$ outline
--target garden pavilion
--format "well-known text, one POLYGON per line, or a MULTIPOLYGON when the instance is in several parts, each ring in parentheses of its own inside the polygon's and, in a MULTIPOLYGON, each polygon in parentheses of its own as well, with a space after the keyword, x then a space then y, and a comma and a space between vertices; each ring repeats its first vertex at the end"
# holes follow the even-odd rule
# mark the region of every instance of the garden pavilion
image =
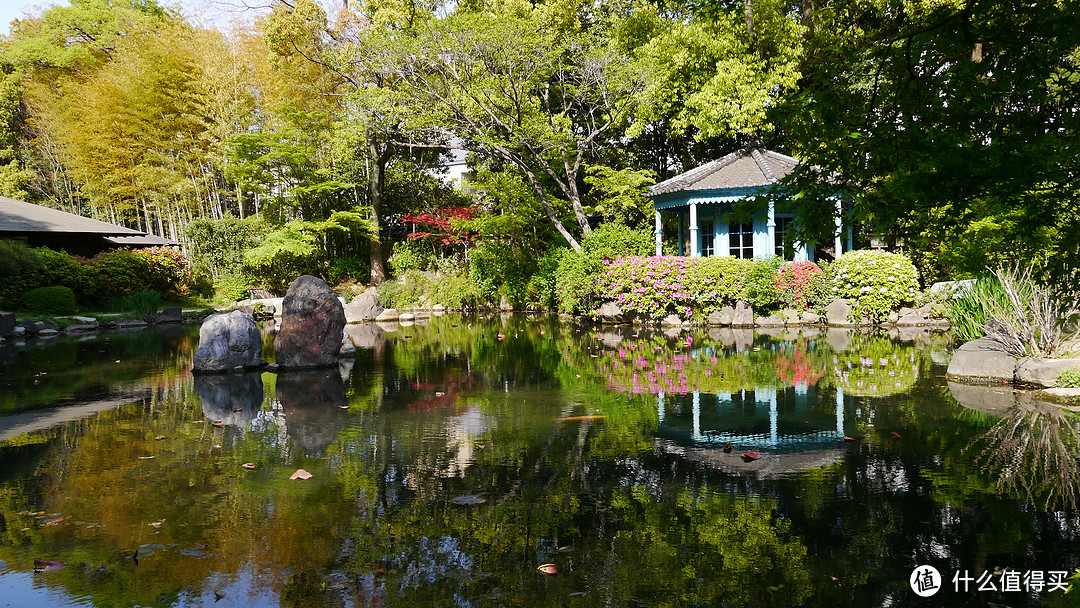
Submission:
POLYGON ((822 249, 803 243, 793 244, 790 236, 792 229, 821 219, 803 216, 796 204, 777 204, 769 197, 767 211, 749 221, 735 217, 733 211, 735 203, 761 194, 793 172, 800 163, 798 159, 754 146, 730 154, 659 183, 649 189, 648 196, 654 201, 656 246, 656 255, 662 255, 662 213, 676 216, 678 220, 678 254, 694 257, 729 256, 744 258, 758 258, 773 255, 792 261, 815 261, 821 252, 834 257, 852 249, 852 229, 850 223, 842 224, 843 208, 840 198, 836 198, 834 241, 831 249, 822 249))

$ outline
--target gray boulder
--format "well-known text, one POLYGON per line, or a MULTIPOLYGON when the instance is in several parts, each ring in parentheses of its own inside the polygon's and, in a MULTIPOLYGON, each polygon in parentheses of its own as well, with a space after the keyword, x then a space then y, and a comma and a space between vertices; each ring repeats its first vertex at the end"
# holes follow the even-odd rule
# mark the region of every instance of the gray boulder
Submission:
POLYGON ((238 366, 248 369, 256 369, 263 365, 261 358, 262 345, 261 334, 253 318, 241 311, 235 310, 228 313, 213 314, 206 319, 200 329, 199 347, 193 358, 193 372, 227 372, 238 366))
POLYGON ((1015 382, 1043 387, 1055 387, 1058 376, 1065 370, 1080 368, 1080 359, 1053 359, 1025 357, 1019 360, 1015 370, 1015 382))
POLYGON ((826 322, 830 325, 843 326, 854 324, 851 318, 851 307, 849 303, 846 299, 837 299, 828 305, 825 311, 826 322))
POLYGON ((384 310, 378 299, 377 294, 366 292, 357 296, 348 304, 344 308, 347 323, 355 323, 373 320, 377 318, 384 310))
POLYGON ((983 337, 963 344, 955 351, 947 369, 947 375, 951 377, 980 379, 1007 382, 1013 382, 1017 360, 1006 352, 999 343, 991 338, 983 337))
POLYGON ((15 326, 15 317, 14 313, 4 311, 0 311, 0 336, 5 336, 11 333, 15 326))
POLYGON ((803 311, 801 314, 801 320, 803 324, 810 325, 815 325, 821 322, 821 317, 817 313, 810 311, 803 311))
POLYGON ((926 325, 928 323, 927 319, 917 312, 913 311, 904 315, 897 320, 896 325, 909 327, 926 325))
POLYGON ((800 313, 796 310, 787 308, 779 311, 779 316, 786 325, 799 325, 801 322, 800 313))
POLYGON ((385 309, 376 316, 375 320, 382 322, 396 322, 400 316, 400 312, 396 309, 392 308, 387 308, 389 309, 385 309))
MULTIPOLYGON (((753 310, 748 307, 736 308, 732 316, 731 323, 732 327, 750 327, 754 325, 754 317, 753 310)), ((740 304, 746 304, 741 302, 740 302, 740 304)))
POLYGON ((721 309, 714 311, 707 317, 707 324, 711 326, 730 326, 732 322, 732 318, 735 311, 731 306, 726 306, 721 309))
POLYGON ((282 304, 282 320, 274 344, 276 361, 281 369, 297 369, 335 366, 341 349, 343 332, 346 322, 343 306, 327 283, 321 279, 308 275, 303 275, 295 280, 290 286, 282 304))
POLYGON ((763 317, 758 317, 756 320, 756 325, 760 327, 783 327, 785 323, 784 319, 777 315, 768 315, 763 317))
POLYGON ((750 306, 746 301, 738 300, 735 306, 735 310, 751 310, 750 306))
POLYGON ((59 331, 60 327, 56 322, 50 319, 45 319, 45 320, 29 324, 26 329, 28 334, 38 334, 48 330, 59 331))
POLYGON ((179 307, 172 306, 163 308, 161 312, 157 315, 156 320, 159 323, 180 323, 182 320, 182 309, 179 307))
POLYGON ((600 306, 598 314, 600 322, 604 324, 616 324, 626 322, 626 316, 624 312, 618 304, 614 302, 607 302, 600 306))
POLYGON ((675 314, 670 314, 663 318, 661 322, 661 326, 666 327, 681 327, 683 323, 681 318, 675 314))

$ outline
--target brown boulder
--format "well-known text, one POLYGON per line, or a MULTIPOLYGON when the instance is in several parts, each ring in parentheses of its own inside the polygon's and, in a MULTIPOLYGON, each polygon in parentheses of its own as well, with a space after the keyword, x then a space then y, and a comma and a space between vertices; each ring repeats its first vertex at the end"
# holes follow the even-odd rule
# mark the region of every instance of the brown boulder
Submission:
POLYGON ((305 275, 298 278, 291 284, 283 301, 281 323, 274 344, 276 362, 281 369, 294 369, 324 367, 336 365, 342 344, 342 338, 346 320, 342 305, 326 282, 316 277, 305 275))

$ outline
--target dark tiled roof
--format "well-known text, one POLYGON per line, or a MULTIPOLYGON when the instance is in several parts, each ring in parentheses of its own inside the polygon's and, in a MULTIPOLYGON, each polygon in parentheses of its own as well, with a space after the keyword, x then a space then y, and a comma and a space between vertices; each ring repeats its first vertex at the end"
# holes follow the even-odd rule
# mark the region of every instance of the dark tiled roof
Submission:
POLYGON ((790 174, 800 162, 796 159, 773 151, 752 148, 729 154, 722 158, 705 164, 655 185, 649 189, 648 196, 654 196, 683 191, 710 190, 732 188, 760 187, 774 184, 790 174))
POLYGON ((0 196, 0 236, 4 233, 70 233, 97 234, 105 236, 146 236, 144 233, 131 229, 34 204, 0 196))

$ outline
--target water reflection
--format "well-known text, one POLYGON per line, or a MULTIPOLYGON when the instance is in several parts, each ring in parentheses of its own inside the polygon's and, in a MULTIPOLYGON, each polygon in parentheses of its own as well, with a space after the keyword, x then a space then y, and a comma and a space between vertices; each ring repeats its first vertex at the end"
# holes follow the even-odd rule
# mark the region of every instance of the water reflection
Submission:
MULTIPOLYGON (((783 330, 774 336, 722 330, 665 334, 629 329, 595 331, 545 318, 447 316, 387 332, 375 325, 349 326, 359 351, 353 369, 191 378, 178 371, 189 364, 181 353, 157 376, 147 376, 139 398, 99 414, 0 443, 0 587, 48 586, 57 604, 209 606, 551 606, 912 606, 905 584, 913 566, 927 562, 963 568, 1069 569, 1080 564, 1080 517, 1071 509, 1048 514, 1004 495, 964 448, 998 421, 953 402, 923 342, 894 343, 882 334, 783 330), (22 583, 35 557, 63 559, 69 568, 22 583), (542 563, 557 563, 560 575, 546 578, 535 570, 542 563), (237 408, 239 428, 208 425, 211 419, 228 420, 237 408), (455 505, 453 497, 482 495, 482 504, 455 505), (307 482, 288 480, 298 467, 314 474, 307 482), (743 450, 760 450, 762 459, 745 463, 743 450)), ((1034 604, 1061 596, 976 594, 945 596, 944 604, 1034 604)), ((100 382, 110 378, 103 362, 95 362, 100 382)), ((1066 429, 1057 422, 1062 444, 1069 444, 1066 429)))
POLYGON ((344 386, 338 369, 292 371, 277 375, 276 396, 282 408, 289 438, 302 454, 320 455, 334 442, 345 423, 347 412, 340 407, 347 405, 344 386))
POLYGON ((242 427, 252 421, 261 409, 263 398, 263 384, 261 372, 247 372, 240 374, 201 374, 194 377, 194 389, 202 401, 202 411, 208 420, 219 421, 232 426, 242 427))

